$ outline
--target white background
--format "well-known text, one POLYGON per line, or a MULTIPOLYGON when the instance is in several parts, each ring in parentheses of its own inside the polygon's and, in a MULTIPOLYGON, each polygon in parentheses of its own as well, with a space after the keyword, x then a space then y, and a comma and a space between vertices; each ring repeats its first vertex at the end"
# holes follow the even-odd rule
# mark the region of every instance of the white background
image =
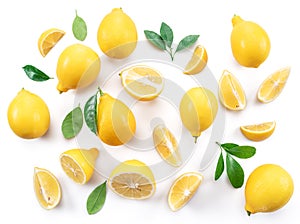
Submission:
MULTIPOLYGON (((0 207, 1 211, 0 222, 14 223, 18 222, 35 223, 114 223, 118 221, 126 223, 247 223, 257 224, 268 223, 299 223, 299 208, 300 204, 299 177, 300 164, 297 156, 299 151, 297 126, 299 122, 298 94, 299 90, 299 26, 300 16, 296 1, 261 1, 257 0, 247 1, 230 0, 226 1, 205 1, 201 0, 171 1, 124 1, 84 0, 20 1, 1 1, 0 8, 1 33, 0 38, 1 70, 0 125, 1 147, 0 167, 1 173, 0 207), (24 65, 31 64, 45 71, 51 76, 55 77, 56 62, 59 54, 66 46, 78 42, 72 35, 71 26, 77 8, 79 16, 84 18, 88 26, 88 35, 84 43, 94 49, 100 56, 104 57, 97 44, 96 35, 100 20, 115 7, 121 7, 135 21, 140 40, 145 40, 143 30, 148 29, 158 31, 162 20, 173 28, 176 43, 187 34, 201 34, 197 43, 205 46, 208 52, 208 66, 218 80, 225 68, 236 75, 245 89, 248 102, 247 108, 240 112, 226 111, 226 126, 222 142, 232 142, 256 146, 257 154, 249 160, 239 160, 245 170, 245 181, 252 170, 263 163, 273 163, 281 165, 290 173, 294 180, 295 188, 294 195, 286 206, 279 211, 269 214, 255 214, 249 218, 244 210, 244 186, 240 189, 233 189, 224 175, 216 183, 213 178, 216 161, 203 173, 205 180, 194 197, 186 207, 175 213, 168 208, 166 196, 170 185, 176 176, 184 172, 197 170, 200 162, 198 150, 187 165, 174 176, 157 184, 157 192, 151 199, 143 201, 132 201, 121 198, 108 190, 105 206, 98 214, 89 217, 85 208, 86 199, 89 194, 105 178, 97 173, 88 184, 83 186, 77 185, 67 178, 60 167, 58 156, 65 150, 78 147, 76 140, 65 140, 59 130, 63 118, 74 106, 74 91, 59 95, 56 89, 57 79, 42 83, 33 82, 26 77, 22 69, 24 65), (9 128, 6 114, 8 105, 22 87, 41 96, 49 106, 51 117, 50 129, 46 136, 35 140, 24 140, 16 136, 9 128), (235 13, 245 19, 257 22, 267 31, 271 40, 271 50, 268 59, 258 69, 244 68, 237 64, 232 57, 230 46, 231 18, 235 13), (33 170, 35 166, 46 168, 55 174, 61 183, 63 194, 61 204, 53 210, 47 211, 41 208, 34 195, 32 182, 33 170), (275 101, 269 104, 257 103, 256 92, 259 85, 269 74, 284 66, 291 66, 291 74, 285 89, 275 101), (244 138, 239 130, 239 126, 273 120, 277 122, 276 130, 270 138, 262 142, 251 142, 244 138), (38 53, 37 40, 42 31, 52 27, 56 27, 65 30, 66 34, 56 47, 44 58, 38 53)), ((201 148, 201 137, 197 146, 201 148)))

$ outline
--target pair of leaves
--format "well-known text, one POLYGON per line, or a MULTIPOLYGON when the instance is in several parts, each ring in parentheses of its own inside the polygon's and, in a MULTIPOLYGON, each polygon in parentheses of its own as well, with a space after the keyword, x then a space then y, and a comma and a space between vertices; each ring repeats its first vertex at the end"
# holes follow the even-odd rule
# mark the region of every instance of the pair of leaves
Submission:
POLYGON ((28 78, 34 81, 40 82, 49 80, 50 79, 54 79, 50 77, 44 73, 44 72, 37 68, 31 65, 24 65, 26 66, 22 67, 28 78))
POLYGON ((76 15, 73 21, 72 26, 72 31, 74 36, 77 40, 84 41, 86 39, 87 33, 87 26, 84 20, 77 14, 77 9, 76 11, 76 15))
POLYGON ((105 181, 94 189, 89 196, 87 200, 86 208, 89 215, 95 214, 101 210, 104 205, 106 198, 106 181, 105 181))

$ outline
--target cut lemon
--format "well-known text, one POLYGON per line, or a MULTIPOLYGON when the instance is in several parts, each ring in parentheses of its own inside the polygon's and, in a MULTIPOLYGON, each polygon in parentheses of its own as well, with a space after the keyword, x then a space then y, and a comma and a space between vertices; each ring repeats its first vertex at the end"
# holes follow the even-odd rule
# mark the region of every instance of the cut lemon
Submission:
POLYGON ((168 194, 168 204, 172 211, 176 211, 180 209, 188 203, 196 192, 203 180, 203 175, 197 172, 187 172, 178 177, 174 182, 171 187, 168 194))
POLYGON ((153 133, 153 139, 156 150, 163 159, 165 161, 171 165, 177 167, 181 165, 182 163, 181 156, 179 152, 178 145, 178 144, 175 138, 168 128, 163 125, 158 125, 154 128, 153 133))
POLYGON ((227 109, 236 111, 239 110, 243 110, 246 106, 246 97, 243 89, 241 85, 238 80, 233 74, 226 70, 224 70, 219 82, 219 97, 221 102, 227 109))
POLYGON ((84 149, 73 149, 63 152, 60 157, 60 162, 63 169, 66 174, 75 182, 80 184, 84 184, 88 182, 92 176, 94 172, 94 170, 95 162, 97 158, 99 153, 98 149, 94 148, 92 148, 88 150, 84 149))
POLYGON ((125 69, 120 73, 121 81, 123 86, 128 93, 135 98, 142 101, 149 101, 154 99, 159 96, 163 89, 164 85, 164 80, 160 72, 148 66, 142 65, 137 65, 125 69))
POLYGON ((35 194, 40 205, 45 209, 52 209, 56 207, 60 202, 62 197, 61 188, 59 182, 55 176, 49 171, 45 169, 36 167, 34 169, 34 188, 35 194))
POLYGON ((129 199, 138 199, 136 200, 146 199, 150 197, 154 194, 156 187, 155 179, 151 170, 147 165, 142 162, 138 160, 129 160, 122 163, 115 167, 110 176, 108 180, 108 185, 112 190, 113 192, 122 197, 129 199))
POLYGON ((65 34, 65 32, 59 29, 55 28, 51 28, 43 32, 40 36, 38 40, 38 48, 42 56, 45 57, 49 52, 57 43, 65 34))
POLYGON ((267 122, 259 124, 249 125, 241 126, 240 129, 244 136, 250 140, 255 141, 260 141, 264 140, 272 135, 274 131, 276 126, 276 122, 274 121, 272 122, 267 122))
POLYGON ((189 62, 187 64, 185 68, 183 73, 185 74, 192 75, 199 73, 204 69, 207 63, 208 59, 207 52, 205 48, 203 46, 199 45, 197 45, 193 53, 193 55, 189 62))
POLYGON ((272 101, 276 99, 279 95, 283 89, 289 76, 290 72, 290 67, 286 67, 279 70, 269 76, 263 81, 258 90, 257 97, 260 102, 267 103, 272 101))

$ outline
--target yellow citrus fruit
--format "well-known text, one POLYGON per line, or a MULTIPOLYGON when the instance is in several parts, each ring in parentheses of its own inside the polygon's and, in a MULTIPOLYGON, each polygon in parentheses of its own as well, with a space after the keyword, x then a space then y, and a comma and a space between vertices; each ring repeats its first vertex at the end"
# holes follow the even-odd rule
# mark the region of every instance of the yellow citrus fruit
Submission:
POLYGON ((49 52, 58 42, 65 34, 65 32, 59 29, 55 28, 51 28, 43 32, 40 36, 38 40, 38 48, 42 56, 45 57, 49 52))
POLYGON ((283 89, 286 83, 290 73, 290 67, 286 67, 279 70, 270 75, 263 81, 258 90, 257 97, 260 102, 267 103, 272 101, 276 99, 279 95, 283 89))
POLYGON ((203 131, 210 127, 214 120, 218 110, 218 103, 216 98, 213 92, 208 89, 201 87, 195 87, 187 91, 182 98, 180 104, 180 113, 181 119, 185 127, 189 130, 191 134, 195 139, 196 144, 197 139, 203 131))
POLYGON ((160 72, 148 66, 142 65, 137 65, 125 69, 120 73, 121 81, 123 86, 128 93, 135 98, 142 101, 149 101, 154 99, 159 96, 163 89, 164 85, 164 80, 160 72))
POLYGON ((122 197, 129 199, 138 199, 136 200, 146 199, 150 197, 154 194, 156 187, 155 179, 151 170, 147 165, 142 162, 138 160, 128 160, 121 163, 117 166, 113 170, 108 180, 108 185, 113 192, 122 197))
POLYGON ((172 211, 176 211, 180 209, 188 203, 194 195, 201 184, 203 180, 203 175, 197 172, 187 172, 178 177, 173 183, 169 191, 168 196, 168 204, 172 211))
POLYGON ((256 168, 250 175, 246 183, 245 190, 245 196, 246 202, 245 209, 249 215, 254 214, 260 212, 272 212, 277 210, 283 207, 290 199, 293 194, 294 188, 293 180, 289 173, 280 166, 273 164, 265 164, 256 168))
POLYGON ((246 106, 246 96, 244 91, 243 88, 238 80, 233 74, 226 70, 224 70, 222 75, 219 81, 219 97, 221 102, 224 106, 225 107, 230 110, 235 110, 235 111, 239 110, 243 110, 246 106))
POLYGON ((50 115, 48 107, 44 101, 39 96, 28 91, 23 88, 11 102, 8 108, 7 115, 8 120, 10 127, 14 133, 18 136, 22 138, 29 139, 37 138, 43 136, 47 131, 49 127, 50 123, 50 115))
POLYGON ((114 8, 111 12, 104 17, 99 26, 98 31, 97 38, 100 49, 109 57, 119 59, 125 58, 129 56, 134 50, 136 48, 138 36, 135 24, 131 18, 126 14, 125 14, 121 8, 114 8))
POLYGON ((258 124, 241 126, 240 129, 244 136, 250 140, 255 141, 260 141, 264 140, 272 135, 274 131, 276 126, 276 122, 274 121, 272 122, 267 122, 258 124))
POLYGON ((65 92, 71 89, 83 88, 93 83, 96 79, 99 74, 101 66, 100 58, 98 57, 97 53, 90 48, 84 45, 80 44, 74 44, 67 47, 60 55, 57 64, 56 72, 57 76, 59 82, 58 83, 57 88, 60 93, 65 92))
POLYGON ((199 73, 204 69, 207 63, 208 59, 207 51, 206 50, 203 46, 199 45, 195 47, 195 49, 192 57, 186 66, 183 73, 185 74, 192 75, 199 73))
POLYGON ((49 210, 54 208, 60 203, 62 195, 61 188, 60 184, 56 177, 49 171, 45 169, 36 167, 34 169, 34 189, 36 197, 40 205, 44 208, 49 210))
POLYGON ((64 152, 60 155, 60 163, 65 173, 75 182, 79 184, 84 184, 88 182, 91 178, 94 172, 95 162, 97 158, 99 153, 98 149, 94 148, 90 148, 92 149, 71 149, 64 152))
POLYGON ((153 140, 156 150, 162 158, 163 159, 168 163, 173 166, 177 167, 181 165, 182 161, 178 146, 177 140, 176 139, 169 129, 164 125, 160 124, 155 127, 153 131, 153 140))
POLYGON ((252 67, 256 68, 266 60, 269 54, 270 50, 270 40, 265 30, 260 26, 256 23, 249 21, 245 21, 239 16, 235 15, 232 19, 232 23, 233 27, 231 34, 231 47, 233 55, 237 62, 241 65, 247 67, 252 67))
POLYGON ((130 109, 121 101, 112 97, 108 94, 101 91, 100 93, 100 97, 98 106, 97 119, 98 135, 101 140, 105 143, 112 146, 116 146, 124 144, 131 140, 136 130, 136 123, 134 115, 130 109))

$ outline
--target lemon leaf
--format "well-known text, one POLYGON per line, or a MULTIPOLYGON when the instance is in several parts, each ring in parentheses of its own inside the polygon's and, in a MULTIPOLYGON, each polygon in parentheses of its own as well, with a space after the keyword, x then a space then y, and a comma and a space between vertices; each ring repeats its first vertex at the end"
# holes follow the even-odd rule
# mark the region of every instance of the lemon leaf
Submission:
POLYGON ((218 161, 217 166, 215 172, 215 180, 218 180, 221 176, 224 171, 224 162, 223 155, 222 151, 221 151, 218 161))
POLYGON ((31 65, 27 65, 23 67, 22 67, 28 78, 32 79, 31 80, 40 82, 49 80, 50 79, 54 79, 52 78, 51 78, 43 72, 37 68, 31 65))
POLYGON ((166 50, 166 45, 163 39, 160 35, 155 32, 147 30, 144 30, 144 33, 146 37, 151 43, 157 47, 162 50, 166 50))
POLYGON ((244 181, 244 172, 241 166, 240 165, 230 154, 226 153, 226 167, 227 175, 230 181, 230 182, 234 188, 239 188, 243 185, 244 181))
POLYGON ((61 129, 64 137, 67 139, 69 139, 75 137, 80 131, 83 125, 83 114, 81 109, 79 106, 75 108, 70 112, 67 115, 64 119, 62 123, 61 129))
POLYGON ((162 38, 166 43, 169 48, 171 48, 173 41, 173 32, 172 30, 166 23, 162 22, 160 29, 160 34, 162 38))
POLYGON ((226 150, 227 149, 229 149, 239 146, 238 144, 232 143, 226 143, 219 145, 226 150))
POLYGON ((98 104, 97 100, 98 90, 97 93, 89 98, 85 105, 84 110, 84 115, 85 121, 88 127, 91 131, 97 135, 98 132, 97 127, 97 104, 98 104))
POLYGON ((185 37, 179 42, 179 43, 177 47, 175 52, 177 52, 187 48, 193 45, 198 39, 200 35, 189 35, 185 37))
POLYGON ((105 182, 101 184, 92 191, 87 200, 86 208, 89 215, 95 214, 101 210, 104 205, 106 198, 106 182, 108 181, 105 181, 105 182))
POLYGON ((224 148, 228 153, 242 159, 250 158, 255 155, 256 151, 256 148, 251 146, 235 146, 237 147, 229 148, 224 148))
POLYGON ((76 15, 73 21, 72 27, 72 31, 74 36, 77 40, 84 41, 87 35, 87 26, 85 22, 82 18, 78 16, 77 11, 76 9, 76 15))

